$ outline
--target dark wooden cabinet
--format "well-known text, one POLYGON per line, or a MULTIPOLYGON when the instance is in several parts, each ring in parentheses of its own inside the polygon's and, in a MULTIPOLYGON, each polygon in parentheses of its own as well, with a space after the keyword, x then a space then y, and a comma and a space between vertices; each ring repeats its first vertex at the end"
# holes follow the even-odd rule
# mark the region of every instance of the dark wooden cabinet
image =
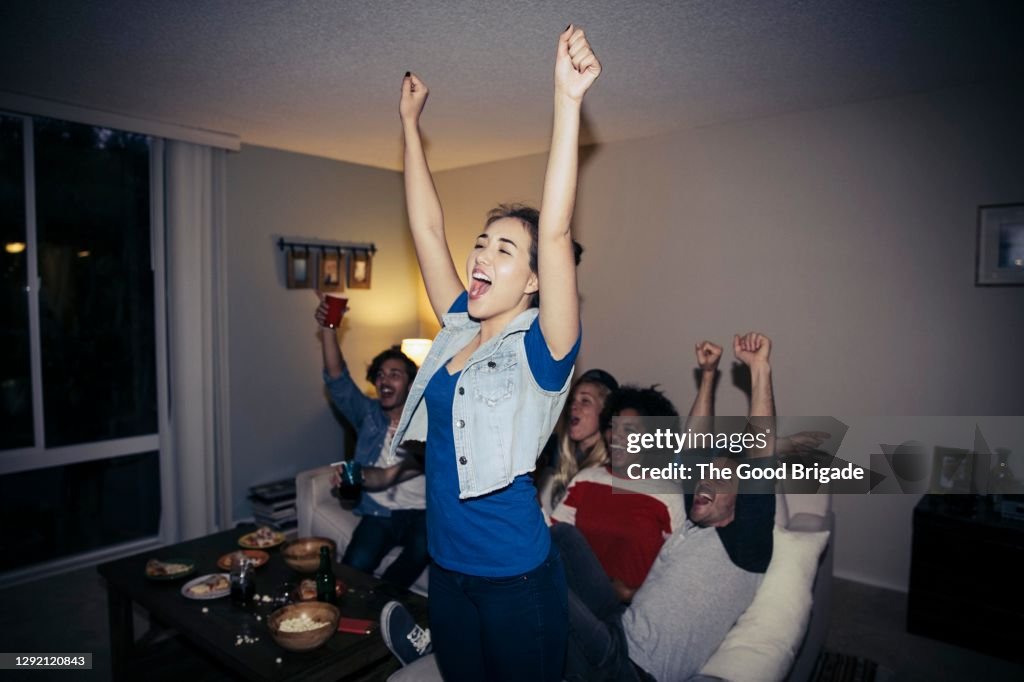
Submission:
POLYGON ((907 631, 1019 662, 1024 662, 1024 522, 1003 519, 982 500, 978 500, 973 509, 963 506, 974 501, 963 496, 925 495, 915 508, 913 516, 913 542, 907 620, 907 631))

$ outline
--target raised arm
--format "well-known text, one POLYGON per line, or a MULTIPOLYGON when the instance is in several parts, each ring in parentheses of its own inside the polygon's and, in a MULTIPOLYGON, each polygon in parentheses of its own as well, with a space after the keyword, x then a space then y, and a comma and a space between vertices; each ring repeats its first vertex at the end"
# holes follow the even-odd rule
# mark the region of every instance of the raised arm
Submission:
POLYGON ((400 109, 404 141, 404 174, 405 194, 409 223, 419 264, 430 303, 439 321, 464 289, 451 256, 445 236, 443 213, 427 162, 419 127, 419 121, 429 92, 425 84, 414 74, 407 72, 402 82, 400 109))
POLYGON ((540 211, 538 246, 538 277, 541 294, 539 318, 542 331, 552 356, 558 360, 570 352, 579 334, 579 312, 574 249, 570 228, 574 207, 577 182, 580 117, 583 97, 601 72, 601 66, 591 49, 583 31, 570 25, 559 38, 556 55, 554 116, 551 144, 540 211))
POLYGON ((750 431, 755 434, 765 433, 766 448, 751 448, 748 453, 753 457, 773 455, 776 431, 775 424, 775 409, 770 362, 771 340, 762 334, 751 332, 742 336, 734 335, 734 352, 737 358, 750 368, 751 378, 750 431))
MULTIPOLYGON (((314 316, 320 328, 319 333, 321 342, 324 370, 331 379, 336 379, 341 376, 345 367, 345 363, 337 337, 337 328, 328 327, 327 323, 328 305, 324 296, 318 292, 317 294, 320 300, 320 304, 316 310, 314 316)), ((345 311, 343 309, 342 317, 345 311)))
POLYGON ((346 366, 337 337, 337 329, 326 326, 327 304, 323 296, 320 296, 321 302, 315 312, 314 317, 320 326, 319 333, 325 372, 328 378, 327 387, 331 399, 335 406, 351 423, 355 429, 359 429, 368 411, 374 408, 374 401, 369 398, 360 390, 346 370, 346 366))
POLYGON ((695 431, 705 432, 710 430, 712 418, 714 414, 714 391, 717 371, 723 348, 707 340, 695 345, 695 350, 700 371, 700 381, 697 394, 690 411, 687 426, 695 431))

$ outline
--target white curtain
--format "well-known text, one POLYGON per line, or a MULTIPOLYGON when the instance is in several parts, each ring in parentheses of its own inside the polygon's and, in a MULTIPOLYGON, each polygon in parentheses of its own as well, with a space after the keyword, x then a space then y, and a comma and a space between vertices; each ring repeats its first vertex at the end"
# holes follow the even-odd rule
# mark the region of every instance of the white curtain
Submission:
POLYGON ((226 388, 226 337, 224 244, 226 151, 202 145, 169 140, 165 144, 165 228, 166 232, 170 443, 168 449, 175 483, 177 516, 168 525, 172 541, 194 538, 218 530, 227 465, 227 423, 223 405, 226 388))

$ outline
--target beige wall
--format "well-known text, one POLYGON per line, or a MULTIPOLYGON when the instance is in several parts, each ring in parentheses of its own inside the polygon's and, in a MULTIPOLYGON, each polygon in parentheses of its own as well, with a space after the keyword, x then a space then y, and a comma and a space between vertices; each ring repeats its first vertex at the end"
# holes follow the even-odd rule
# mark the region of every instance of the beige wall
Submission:
MULTIPOLYGON (((724 343, 737 331, 763 330, 775 340, 775 377, 780 415, 829 414, 848 419, 868 415, 1024 415, 1024 354, 1024 288, 977 288, 973 287, 977 205, 1024 201, 1024 139, 1020 133, 1021 89, 1005 86, 954 90, 712 127, 590 149, 581 177, 575 232, 586 248, 580 273, 585 332, 579 368, 602 366, 628 382, 660 383, 681 410, 692 401, 693 344, 705 337, 724 343)), ((905 589, 909 569, 911 497, 837 497, 837 573, 854 579, 905 589)), ((488 209, 499 201, 539 201, 545 158, 535 156, 439 173, 436 177, 459 270, 488 209)), ((718 405, 720 414, 744 414, 743 396, 723 380, 718 405)), ((429 324, 430 312, 421 301, 420 320, 429 324)))
POLYGON ((372 266, 372 289, 348 291, 350 310, 342 336, 342 350, 362 386, 365 369, 373 355, 388 346, 417 333, 416 283, 419 278, 406 225, 401 177, 398 173, 246 145, 240 153, 229 155, 227 200, 231 472, 234 517, 248 516, 247 488, 254 484, 291 476, 299 471, 340 459, 343 432, 328 406, 321 377, 322 363, 313 315, 317 302, 312 291, 285 289, 284 257, 275 244, 278 237, 374 242, 379 249, 372 266))

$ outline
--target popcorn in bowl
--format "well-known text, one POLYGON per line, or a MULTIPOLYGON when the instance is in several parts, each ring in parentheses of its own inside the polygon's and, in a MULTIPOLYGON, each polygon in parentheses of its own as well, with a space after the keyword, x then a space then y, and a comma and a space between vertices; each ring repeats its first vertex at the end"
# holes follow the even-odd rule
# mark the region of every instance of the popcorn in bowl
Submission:
POLYGON ((340 614, 339 608, 326 602, 301 602, 281 607, 267 617, 267 627, 274 641, 286 650, 299 652, 312 650, 328 642, 335 633, 340 614))
POLYGON ((306 613, 302 613, 297 617, 288 618, 281 621, 278 626, 278 631, 291 633, 302 632, 306 632, 329 626, 329 622, 316 621, 311 618, 306 613))

